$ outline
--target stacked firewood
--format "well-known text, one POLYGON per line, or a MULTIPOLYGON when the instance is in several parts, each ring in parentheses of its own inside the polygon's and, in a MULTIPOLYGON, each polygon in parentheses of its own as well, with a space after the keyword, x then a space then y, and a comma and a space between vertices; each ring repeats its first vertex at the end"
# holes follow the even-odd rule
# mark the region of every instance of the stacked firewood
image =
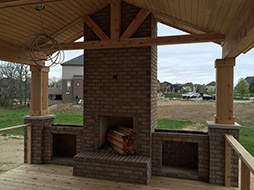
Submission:
POLYGON ((110 146, 117 152, 123 155, 134 154, 133 146, 134 136, 136 133, 137 132, 133 129, 121 126, 118 126, 114 128, 110 128, 107 132, 107 140, 110 146))

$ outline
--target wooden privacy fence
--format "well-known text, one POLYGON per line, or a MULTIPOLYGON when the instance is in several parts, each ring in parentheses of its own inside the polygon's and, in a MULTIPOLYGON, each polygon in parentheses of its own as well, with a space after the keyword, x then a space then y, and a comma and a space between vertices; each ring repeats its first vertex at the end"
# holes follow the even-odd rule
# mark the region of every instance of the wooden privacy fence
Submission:
POLYGON ((24 125, 20 125, 6 128, 0 129, 0 133, 3 132, 9 131, 21 128, 27 128, 27 163, 30 164, 31 164, 31 146, 32 130, 32 125, 30 124, 22 124, 24 125))
POLYGON ((250 173, 254 174, 254 157, 250 155, 250 154, 235 138, 231 135, 225 135, 226 142, 225 143, 225 186, 228 187, 231 185, 231 148, 233 148, 236 152, 241 160, 241 190, 250 190, 250 173))

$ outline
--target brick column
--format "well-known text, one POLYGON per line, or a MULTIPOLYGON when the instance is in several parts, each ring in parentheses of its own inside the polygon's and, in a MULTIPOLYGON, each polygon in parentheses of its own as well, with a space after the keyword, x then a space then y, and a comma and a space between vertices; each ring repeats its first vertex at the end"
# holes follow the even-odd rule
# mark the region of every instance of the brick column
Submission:
POLYGON ((49 114, 48 105, 48 75, 49 69, 48 67, 30 66, 30 69, 32 73, 31 78, 31 106, 30 115, 33 116, 42 116, 47 115, 49 114))
MULTIPOLYGON (((233 109, 233 72, 235 64, 235 59, 218 59, 215 61, 216 75, 216 113, 214 121, 208 121, 209 141, 210 148, 209 157, 210 161, 209 168, 210 166, 209 177, 209 182, 213 184, 224 185, 225 177, 225 134, 230 134, 234 136, 238 141, 239 137, 239 130, 241 126, 234 122, 233 109)), ((232 186, 238 186, 238 157, 236 153, 232 150, 231 163, 232 166, 231 171, 231 182, 232 186)))
MULTIPOLYGON (((32 124, 32 156, 31 160, 32 164, 43 164, 44 162, 44 128, 52 125, 54 122, 55 115, 49 115, 47 116, 24 116, 24 122, 25 124, 29 123, 32 124)), ((25 128, 24 141, 24 161, 26 164, 27 160, 27 132, 25 128)))
POLYGON ((215 123, 226 124, 234 124, 233 107, 233 72, 235 64, 235 59, 218 59, 215 61, 216 75, 216 108, 215 123))

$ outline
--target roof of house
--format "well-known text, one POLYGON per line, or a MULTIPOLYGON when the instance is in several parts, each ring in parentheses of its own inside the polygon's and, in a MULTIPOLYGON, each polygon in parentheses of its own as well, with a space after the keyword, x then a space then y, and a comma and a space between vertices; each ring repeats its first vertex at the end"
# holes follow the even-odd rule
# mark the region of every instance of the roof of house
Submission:
POLYGON ((254 83, 254 76, 250 77, 246 77, 245 80, 250 84, 254 83))
POLYGON ((84 64, 84 56, 82 55, 79 56, 74 58, 61 64, 63 66, 83 66, 84 64))
POLYGON ((214 81, 213 81, 209 83, 205 86, 209 86, 207 87, 212 86, 216 86, 216 82, 214 81))

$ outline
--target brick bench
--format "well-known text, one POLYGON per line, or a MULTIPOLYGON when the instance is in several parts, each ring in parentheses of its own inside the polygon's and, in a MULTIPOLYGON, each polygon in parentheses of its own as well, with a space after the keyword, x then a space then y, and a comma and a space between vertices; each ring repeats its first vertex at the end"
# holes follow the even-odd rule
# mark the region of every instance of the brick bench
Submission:
POLYGON ((151 177, 151 159, 147 157, 137 156, 124 156, 117 154, 113 153, 95 152, 81 152, 74 157, 74 164, 73 175, 78 176, 97 178, 104 179, 121 181, 135 183, 147 184, 151 177))

